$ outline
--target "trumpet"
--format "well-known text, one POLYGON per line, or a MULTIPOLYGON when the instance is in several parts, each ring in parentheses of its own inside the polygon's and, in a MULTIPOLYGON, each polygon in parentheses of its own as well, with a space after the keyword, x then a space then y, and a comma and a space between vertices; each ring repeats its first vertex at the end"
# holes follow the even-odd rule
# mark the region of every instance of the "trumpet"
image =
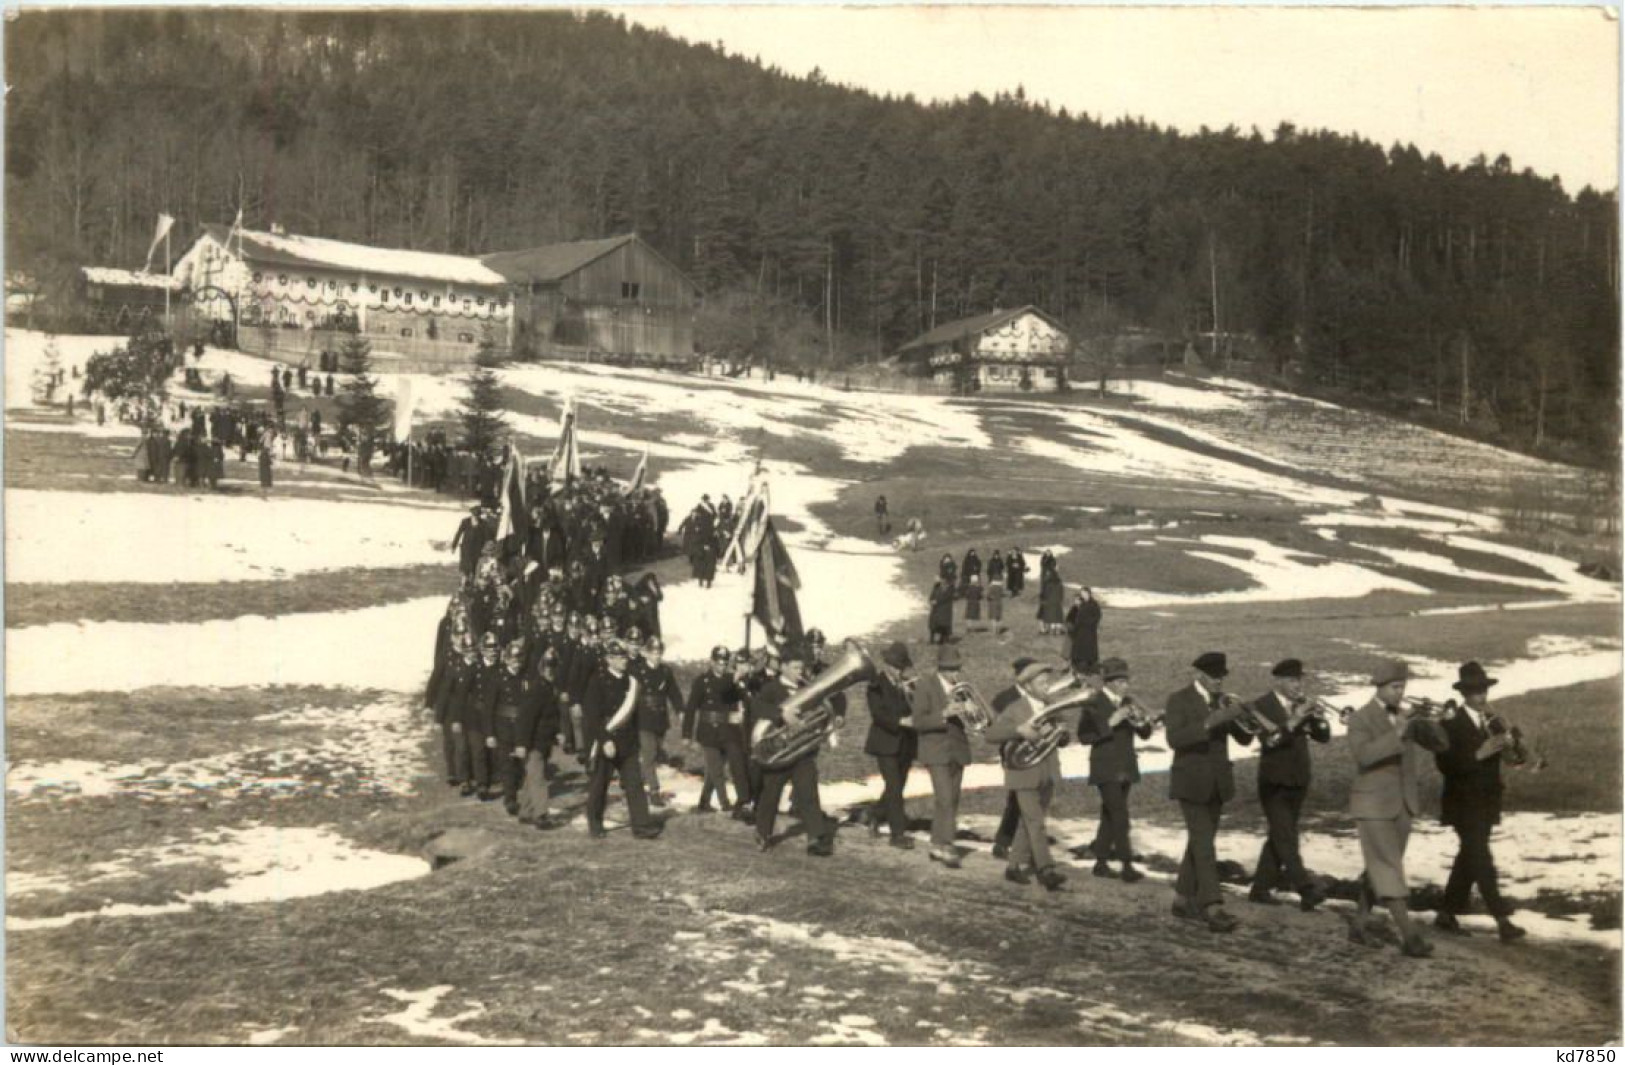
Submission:
POLYGON ((1152 728, 1160 726, 1163 722, 1165 711, 1159 710, 1152 710, 1135 701, 1131 696, 1125 695, 1122 701, 1121 708, 1127 711, 1126 722, 1136 728, 1152 728))
POLYGON ((962 681, 953 685, 948 692, 950 705, 946 716, 957 717, 967 730, 980 734, 993 723, 994 715, 990 706, 969 682, 962 681))
POLYGON ((1411 709, 1411 716, 1440 723, 1454 719, 1459 705, 1453 698, 1441 704, 1425 697, 1402 696, 1403 703, 1411 709))
POLYGON ((1239 707, 1242 712, 1234 719, 1237 726, 1243 731, 1254 737, 1272 738, 1282 730, 1279 725, 1258 713, 1251 705, 1228 693, 1219 693, 1219 708, 1227 712, 1239 707))
POLYGON ((1319 696, 1304 701, 1309 704, 1305 715, 1316 717, 1329 726, 1334 718, 1345 727, 1355 711, 1354 706, 1335 707, 1332 703, 1319 696))

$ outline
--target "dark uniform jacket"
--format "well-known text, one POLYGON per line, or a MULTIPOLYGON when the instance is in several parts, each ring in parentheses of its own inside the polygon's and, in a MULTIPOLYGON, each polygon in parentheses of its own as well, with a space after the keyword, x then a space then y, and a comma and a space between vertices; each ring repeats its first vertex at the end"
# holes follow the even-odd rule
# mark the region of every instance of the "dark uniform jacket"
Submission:
POLYGON ((468 664, 459 656, 455 656, 448 664, 442 675, 433 703, 436 722, 443 725, 452 722, 462 723, 462 705, 471 698, 473 687, 478 675, 479 664, 468 664))
POLYGON ((487 666, 482 661, 477 667, 471 695, 464 703, 462 711, 462 722, 466 730, 475 731, 488 736, 493 733, 496 706, 500 691, 502 679, 505 672, 500 662, 487 666))
POLYGON ((672 667, 663 662, 655 668, 640 660, 631 667, 641 686, 637 723, 639 729, 663 737, 671 726, 671 715, 682 715, 684 708, 680 688, 672 667))
POLYGON ((1077 740, 1081 743, 1091 745, 1089 779, 1091 784, 1137 783, 1141 779, 1137 758, 1135 739, 1149 739, 1154 728, 1150 724, 1137 729, 1125 719, 1114 726, 1109 723, 1118 709, 1106 692, 1100 691, 1080 707, 1077 740))
POLYGON ((945 713, 953 707, 940 675, 933 674, 920 677, 916 690, 914 717, 919 762, 924 765, 968 765, 972 763, 971 751, 964 725, 958 717, 948 718, 945 713))
POLYGON ((538 684, 539 680, 524 672, 511 672, 504 667, 498 689, 495 711, 495 718, 503 723, 509 735, 515 738, 516 745, 530 747, 520 738, 534 734, 536 718, 540 715, 536 704, 539 697, 538 684))
POLYGON ((571 666, 568 674, 562 674, 562 685, 569 702, 585 705, 585 694, 592 677, 599 671, 601 659, 600 651, 598 647, 582 643, 577 645, 571 657, 571 666))
POLYGON ((606 667, 595 672, 586 687, 582 701, 584 739, 589 746, 607 739, 613 739, 619 757, 636 750, 638 730, 635 710, 612 734, 606 730, 608 725, 622 705, 631 686, 636 683, 630 672, 617 676, 606 667))
POLYGON ((1476 751, 1491 736, 1487 729, 1474 724, 1464 709, 1442 725, 1449 745, 1434 757, 1444 781, 1440 818, 1446 825, 1459 826, 1471 820, 1499 824, 1502 810, 1501 755, 1479 760, 1476 751))
POLYGON ((903 718, 912 716, 913 710, 909 698, 903 690, 883 675, 868 683, 866 695, 871 721, 863 752, 872 756, 893 756, 903 759, 912 759, 916 752, 916 739, 913 729, 902 726, 903 718))
POLYGON ((1165 717, 1166 736, 1174 754, 1169 774, 1170 797, 1175 800, 1199 803, 1230 801, 1234 794, 1234 778, 1228 751, 1228 739, 1233 737, 1243 744, 1251 743, 1252 736, 1233 723, 1209 730, 1204 724, 1213 707, 1194 683, 1175 692, 1168 699, 1165 717))
POLYGON ((705 747, 721 749, 725 746, 729 713, 737 708, 742 694, 731 673, 726 671, 721 675, 708 671, 695 678, 683 715, 682 735, 684 739, 691 739, 705 747))
MULTIPOLYGON (((1312 761, 1309 748, 1310 739, 1320 743, 1328 742, 1331 735, 1330 726, 1318 716, 1312 716, 1282 741, 1263 743, 1258 763, 1258 780, 1260 785, 1305 788, 1310 785, 1312 777, 1312 761)), ((1289 710, 1275 691, 1269 691, 1250 704, 1258 714, 1284 727, 1289 717, 1289 710)))

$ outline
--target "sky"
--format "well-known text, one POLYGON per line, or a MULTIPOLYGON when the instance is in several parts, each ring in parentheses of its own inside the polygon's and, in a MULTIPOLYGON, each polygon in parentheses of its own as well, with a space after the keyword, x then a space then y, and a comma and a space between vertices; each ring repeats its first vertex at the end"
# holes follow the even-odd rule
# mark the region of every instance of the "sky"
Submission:
POLYGON ((1506 153, 1516 168, 1561 176, 1565 189, 1617 188, 1619 167, 1619 29, 1616 12, 1600 8, 1352 8, 892 6, 668 6, 613 7, 630 20, 688 40, 722 44, 727 50, 801 76, 818 67, 827 79, 877 92, 934 100, 1024 88, 1028 98, 1108 120, 1130 115, 1189 132, 1202 127, 1274 130, 1280 123, 1361 135, 1384 146, 1405 141, 1455 164, 1506 153))

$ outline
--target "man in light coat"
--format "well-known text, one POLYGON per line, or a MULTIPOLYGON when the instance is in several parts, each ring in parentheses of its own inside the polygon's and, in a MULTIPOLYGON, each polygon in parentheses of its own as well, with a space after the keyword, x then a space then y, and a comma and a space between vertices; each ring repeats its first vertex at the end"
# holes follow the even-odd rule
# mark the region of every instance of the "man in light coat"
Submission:
MULTIPOLYGON (((1044 709, 1043 683, 1055 671, 1049 666, 1034 661, 1019 672, 1015 688, 996 697, 995 704, 1004 706, 983 737, 990 743, 1004 744, 1001 753, 1006 787, 1013 794, 1020 811, 1020 820, 1004 877, 1013 883, 1026 884, 1032 881, 1031 868, 1046 891, 1059 891, 1067 878, 1055 868, 1048 846, 1046 819, 1055 788, 1061 780, 1058 754, 1053 750, 1034 766, 1016 767, 1011 757, 1020 742, 1037 740, 1040 731, 1033 721, 1044 709)), ((1065 720, 1059 725, 1068 733, 1075 731, 1075 723, 1065 720)))
POLYGON ((914 723, 917 736, 918 762, 927 768, 931 778, 934 804, 932 824, 930 859, 951 869, 961 868, 961 859, 954 845, 964 769, 972 760, 964 723, 951 693, 959 682, 962 659, 957 646, 943 645, 938 649, 936 673, 920 678, 914 706, 914 723))
POLYGON ((1402 660, 1382 662, 1370 678, 1375 690, 1373 699, 1351 716, 1347 741, 1357 769, 1350 796, 1350 814, 1356 819, 1365 867, 1365 879, 1359 898, 1357 920, 1350 932, 1356 942, 1367 942, 1367 922, 1373 900, 1380 900, 1388 909, 1401 936, 1401 951, 1409 957, 1427 957, 1433 948, 1409 918, 1404 856, 1412 820, 1421 810, 1419 779, 1429 751, 1445 750, 1448 742, 1440 723, 1420 716, 1403 701, 1409 670, 1402 660))

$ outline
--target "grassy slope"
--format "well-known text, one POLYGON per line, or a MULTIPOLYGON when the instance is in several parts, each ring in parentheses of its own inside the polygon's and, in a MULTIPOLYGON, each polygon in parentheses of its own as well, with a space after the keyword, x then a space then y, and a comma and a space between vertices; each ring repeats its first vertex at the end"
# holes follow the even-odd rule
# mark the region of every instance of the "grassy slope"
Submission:
MULTIPOLYGON (((433 746, 424 732, 421 792, 384 797, 334 770, 297 795, 178 795, 8 804, 8 860, 14 869, 71 876, 109 854, 245 824, 333 825, 362 845, 411 852, 452 827, 487 831, 495 851, 418 881, 271 906, 226 907, 136 920, 98 920, 10 936, 8 987, 12 1035, 33 1041, 239 1041, 252 1029, 293 1026, 292 1042, 404 1042, 408 1035, 375 1019, 402 1007, 381 992, 453 985, 436 1017, 484 1005, 467 1027, 487 1037, 549 1042, 661 1042, 660 1033, 698 1029, 703 1019, 786 1043, 855 1035, 830 1019, 860 1013, 894 1043, 983 1037, 995 1043, 1161 1043, 1186 1037, 1139 1021, 1079 1015, 1079 1005, 1107 1002, 1142 1015, 1336 1042, 1417 1043, 1457 1037, 1490 1044, 1617 1039, 1618 958, 1548 942, 1511 952, 1483 939, 1441 944, 1439 960, 1419 965, 1348 945, 1335 915, 1252 911, 1242 932, 1222 940, 1167 917, 1167 886, 1106 884, 1079 877, 1057 898, 1003 884, 996 863, 975 857, 955 876, 846 830, 837 860, 817 863, 792 843, 758 856, 743 828, 715 819, 679 817, 661 843, 638 844, 621 831, 595 846, 574 830, 542 836, 519 828, 492 807, 454 801, 432 780, 433 746), (762 938, 764 917, 849 936, 896 939, 959 963, 961 970, 920 979, 840 950, 835 935, 779 943, 762 938), (1474 1016, 1473 1028, 1440 1028, 1437 1016, 1474 1016), (1038 987, 1060 994, 1010 997, 1010 989, 1038 987)), ((1110 518, 1067 508, 1083 505, 1133 507, 1182 524, 1168 535, 1223 533, 1358 559, 1358 548, 1322 541, 1294 525, 1291 502, 1234 493, 1219 485, 1169 486, 1090 477, 1029 456, 923 447, 885 468, 846 463, 826 441, 810 441, 781 455, 857 481, 819 515, 840 534, 871 535, 873 494, 886 492, 895 515, 924 514, 933 539, 904 563, 908 583, 927 587, 943 550, 1066 543, 1068 578, 1175 593, 1243 588, 1247 578, 1171 544, 1136 545, 1155 533, 1110 531, 1110 518)), ((1138 691, 1153 702, 1184 681, 1191 656, 1212 646, 1228 650, 1240 691, 1262 690, 1268 664, 1290 652, 1329 672, 1361 673, 1378 646, 1447 659, 1520 657, 1530 636, 1618 634, 1618 612, 1604 606, 1414 619, 1411 609, 1531 596, 1404 572, 1440 595, 1107 611, 1103 650, 1130 658, 1138 691)), ((13 758, 165 762, 310 741, 310 727, 252 723, 257 714, 316 702, 341 714, 369 694, 321 689, 219 692, 176 689, 117 696, 18 700, 7 723, 13 758)), ((1605 682, 1505 702, 1554 763, 1546 774, 1511 778, 1510 809, 1618 810, 1619 684, 1605 682)), ((161 591, 158 620, 336 608, 370 591, 405 596, 450 580, 435 567, 371 574, 161 591)), ((21 896, 14 914, 40 916, 112 902, 159 902, 218 885, 218 870, 185 863, 138 881, 85 883, 68 896, 21 896)), ((52 434, 7 434, 22 443, 35 487, 81 487, 56 476, 62 469, 94 473, 97 490, 127 486, 129 465, 99 442, 52 434)), ((1036 635, 1033 591, 1007 604, 1008 642, 977 634, 964 641, 969 677, 987 694, 1004 687, 1015 654, 1061 651, 1059 640, 1036 635)), ((130 588, 22 589, 7 624, 134 615, 130 588)), ((1310 812, 1337 813, 1346 794, 1347 757, 1337 744, 1321 753, 1310 812)), ((868 775, 873 763, 853 741, 822 757, 825 779, 868 775)), ((1242 769, 1226 831, 1257 831, 1251 772, 1242 769)), ((1155 780, 1136 792, 1136 818, 1173 825, 1178 817, 1155 780)), ((1093 791, 1072 783, 1057 800, 1062 817, 1094 816, 1093 791)), ((904 639, 929 660, 917 618, 869 640, 904 639)), ((996 812, 1001 792, 969 796, 967 812, 996 812)), ((860 697, 846 736, 860 741, 865 720, 860 697)), ((1400 532, 1381 541, 1438 550, 1400 532)))

